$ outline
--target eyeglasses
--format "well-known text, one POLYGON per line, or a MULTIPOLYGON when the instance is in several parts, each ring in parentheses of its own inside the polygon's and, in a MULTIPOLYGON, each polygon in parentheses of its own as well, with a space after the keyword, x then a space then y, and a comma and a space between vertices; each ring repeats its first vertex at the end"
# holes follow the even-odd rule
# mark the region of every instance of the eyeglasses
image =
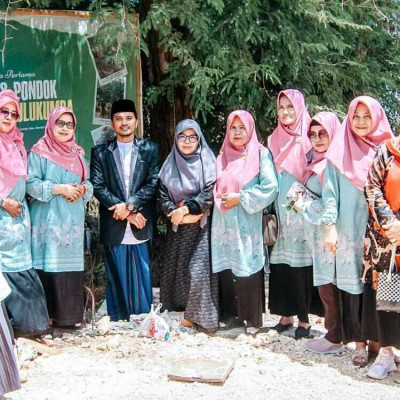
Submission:
POLYGON ((184 143, 188 140, 190 144, 191 143, 196 143, 198 141, 198 137, 197 135, 193 135, 187 136, 183 134, 179 135, 178 136, 178 141, 184 143))
POLYGON ((7 109, 3 108, 1 110, 0 108, 0 113, 2 117, 7 118, 8 118, 10 115, 13 120, 18 120, 19 116, 19 114, 14 111, 11 111, 7 109))
POLYGON ((55 123, 56 126, 60 128, 63 128, 65 125, 67 128, 68 129, 73 129, 75 128, 75 124, 72 122, 66 122, 62 120, 57 120, 55 123))
POLYGON ((309 137, 311 141, 314 141, 319 139, 320 140, 325 140, 329 138, 329 136, 327 132, 325 131, 320 131, 322 132, 314 133, 309 134, 309 137))

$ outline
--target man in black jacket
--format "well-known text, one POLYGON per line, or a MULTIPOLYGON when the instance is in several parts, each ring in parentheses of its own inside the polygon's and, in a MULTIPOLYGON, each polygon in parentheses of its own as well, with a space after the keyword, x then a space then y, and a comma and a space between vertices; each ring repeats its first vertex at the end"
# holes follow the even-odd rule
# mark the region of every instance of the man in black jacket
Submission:
POLYGON ((136 138, 134 134, 138 124, 136 108, 133 101, 126 99, 114 101, 111 110, 111 124, 116 134, 116 138, 105 144, 97 145, 92 149, 91 162, 91 179, 94 189, 94 194, 100 203, 100 239, 104 246, 107 280, 106 297, 108 313, 112 321, 124 319, 129 320, 129 315, 149 312, 152 301, 151 275, 148 242, 152 236, 152 218, 155 211, 155 200, 159 168, 159 154, 158 145, 148 140, 136 138))

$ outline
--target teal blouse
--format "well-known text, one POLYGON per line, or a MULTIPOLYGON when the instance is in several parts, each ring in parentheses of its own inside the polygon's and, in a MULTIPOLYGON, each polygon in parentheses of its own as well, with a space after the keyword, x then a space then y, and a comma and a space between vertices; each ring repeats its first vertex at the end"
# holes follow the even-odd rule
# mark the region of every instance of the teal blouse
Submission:
POLYGON ((243 187, 240 193, 241 204, 223 213, 215 206, 212 218, 211 240, 212 260, 212 267, 214 274, 229 269, 238 277, 248 277, 264 268, 265 258, 262 230, 262 218, 263 210, 274 201, 278 190, 278 184, 274 165, 269 151, 264 151, 260 158, 260 173, 243 187))
POLYGON ((14 218, 4 209, 0 208, 0 252, 1 268, 3 272, 21 272, 32 268, 31 247, 31 223, 29 211, 25 198, 26 190, 26 182, 24 178, 20 178, 17 183, 8 196, 8 198, 12 198, 20 202, 22 206, 22 211, 20 216, 14 218))
POLYGON ((274 203, 275 211, 278 219, 279 227, 278 237, 276 242, 272 249, 270 262, 273 264, 286 264, 292 267, 304 267, 312 265, 312 259, 311 250, 305 236, 304 220, 300 213, 292 211, 287 212, 285 206, 288 202, 287 198, 287 194, 293 183, 299 181, 288 172, 284 171, 279 176, 279 194, 274 203))
POLYGON ((335 262, 335 279, 338 288, 352 294, 361 294, 363 291, 363 284, 361 280, 361 272, 363 260, 364 244, 368 215, 368 210, 366 200, 363 192, 357 188, 328 161, 324 179, 322 192, 323 210, 322 216, 317 212, 310 211, 310 207, 305 207, 304 216, 310 223, 326 225, 335 222, 338 234, 338 247, 335 262))
MULTIPOLYGON (((322 216, 324 211, 323 202, 322 198, 319 199, 312 202, 305 203, 303 207, 303 215, 305 219, 304 227, 307 241, 311 250, 313 267, 314 286, 319 286, 331 283, 336 284, 335 261, 335 257, 324 245, 325 229, 325 225, 315 225, 312 219, 316 220, 322 216)), ((309 179, 306 184, 306 187, 311 191, 320 197, 322 196, 322 188, 319 180, 319 176, 314 174, 309 179)))
POLYGON ((89 189, 85 195, 73 203, 69 203, 60 195, 53 195, 54 184, 81 183, 81 178, 69 171, 31 151, 28 156, 28 176, 27 191, 31 198, 29 205, 32 223, 32 255, 34 268, 50 272, 83 271, 84 267, 84 220, 85 216, 84 201, 88 201, 93 196, 93 186, 87 179, 84 183, 89 189))

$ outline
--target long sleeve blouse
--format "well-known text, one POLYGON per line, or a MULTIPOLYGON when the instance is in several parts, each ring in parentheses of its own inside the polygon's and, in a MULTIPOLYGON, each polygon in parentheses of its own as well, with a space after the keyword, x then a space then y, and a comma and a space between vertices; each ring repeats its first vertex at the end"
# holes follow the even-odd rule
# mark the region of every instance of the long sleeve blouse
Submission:
POLYGON ((22 210, 20 216, 14 218, 4 209, 0 207, 0 261, 2 272, 21 272, 32 268, 31 247, 31 221, 28 206, 25 199, 26 189, 26 182, 24 178, 20 178, 8 196, 8 198, 12 198, 20 202, 22 210))
POLYGON ((361 280, 361 272, 363 260, 364 241, 367 224, 368 215, 367 204, 363 192, 355 186, 328 161, 324 177, 322 193, 322 199, 324 210, 322 215, 304 210, 304 217, 310 222, 323 225, 332 224, 336 224, 336 228, 338 233, 338 247, 335 262, 335 270, 337 287, 351 294, 359 294, 363 292, 363 284, 361 280))
POLYGON ((279 194, 274 203, 275 212, 278 220, 279 228, 277 240, 272 249, 270 262, 273 264, 286 264, 292 267, 304 267, 312 265, 312 259, 311 250, 305 236, 304 221, 302 216, 298 213, 286 210, 287 198, 287 194, 293 183, 299 181, 293 176, 284 170, 279 176, 279 194))
MULTIPOLYGON (((389 268, 392 251, 392 246, 389 240, 381 234, 381 229, 383 225, 391 221, 395 218, 400 219, 400 210, 396 214, 390 207, 385 197, 384 190, 388 172, 394 161, 395 157, 389 150, 385 143, 380 145, 369 172, 365 186, 365 194, 369 212, 369 216, 365 240, 364 253, 364 267, 367 271, 371 268, 381 271, 389 268)), ((372 276, 363 272, 363 276, 366 282, 370 282, 372 276)), ((396 256, 400 256, 400 247, 397 247, 396 256)))
POLYGON ((262 218, 263 210, 273 202, 278 192, 278 182, 270 151, 263 151, 260 158, 260 173, 244 186, 240 192, 240 204, 224 213, 215 206, 212 218, 211 243, 213 273, 221 272, 230 268, 235 276, 242 277, 249 277, 263 268, 265 259, 262 230, 262 218))
POLYGON ((72 203, 68 202, 62 195, 54 195, 53 190, 55 184, 81 184, 81 178, 69 171, 31 151, 28 157, 28 176, 27 191, 31 198, 29 205, 32 222, 32 255, 34 268, 50 272, 84 271, 84 254, 83 243, 85 211, 84 202, 89 200, 93 194, 92 184, 87 180, 83 182, 88 189, 87 194, 72 203))

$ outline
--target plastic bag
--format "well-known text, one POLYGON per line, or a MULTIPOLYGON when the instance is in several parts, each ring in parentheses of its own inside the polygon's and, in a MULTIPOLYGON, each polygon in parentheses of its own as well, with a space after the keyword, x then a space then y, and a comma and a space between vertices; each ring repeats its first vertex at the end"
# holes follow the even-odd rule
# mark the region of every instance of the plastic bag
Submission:
POLYGON ((161 316, 157 314, 160 310, 162 305, 161 302, 154 311, 154 305, 151 305, 151 309, 148 315, 143 321, 140 326, 139 331, 139 336, 142 336, 152 338, 168 340, 169 336, 169 328, 168 324, 161 316))

